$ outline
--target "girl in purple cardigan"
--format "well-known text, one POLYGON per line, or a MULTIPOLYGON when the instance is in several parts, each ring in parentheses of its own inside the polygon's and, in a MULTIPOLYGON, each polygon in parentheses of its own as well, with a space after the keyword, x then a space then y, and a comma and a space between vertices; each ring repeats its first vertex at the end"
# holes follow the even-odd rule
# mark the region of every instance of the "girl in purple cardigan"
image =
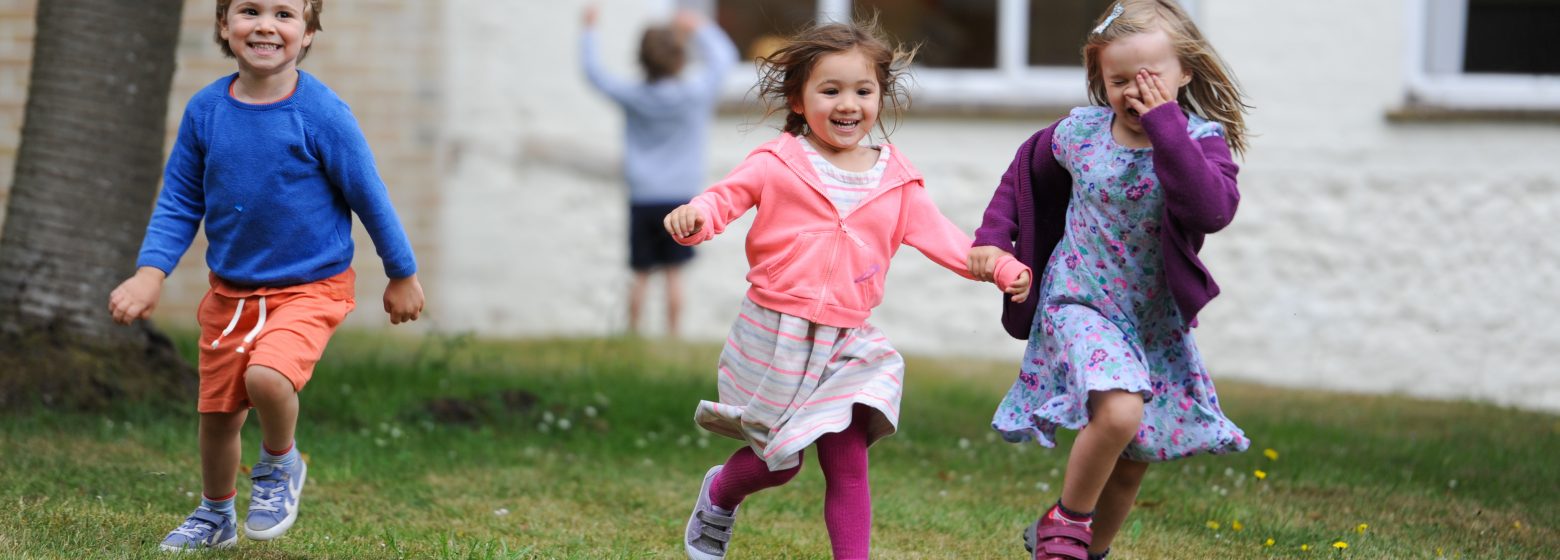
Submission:
POLYGON ((986 211, 970 257, 970 270, 984 280, 999 256, 1009 253, 1043 275, 1019 301, 1005 301, 1003 324, 1013 337, 1029 340, 1017 379, 993 417, 993 427, 1009 441, 1035 440, 1050 448, 1058 427, 1080 430, 1070 454, 1061 496, 1024 535, 1036 559, 1103 559, 1130 509, 1149 463, 1201 454, 1245 451, 1250 442, 1223 413, 1191 333, 1196 314, 1219 290, 1197 256, 1205 236, 1230 223, 1239 199, 1232 153, 1245 150, 1244 102, 1233 76, 1175 0, 1122 0, 1100 17, 1083 51, 1092 106, 1081 108, 1030 138, 1019 150, 986 211))

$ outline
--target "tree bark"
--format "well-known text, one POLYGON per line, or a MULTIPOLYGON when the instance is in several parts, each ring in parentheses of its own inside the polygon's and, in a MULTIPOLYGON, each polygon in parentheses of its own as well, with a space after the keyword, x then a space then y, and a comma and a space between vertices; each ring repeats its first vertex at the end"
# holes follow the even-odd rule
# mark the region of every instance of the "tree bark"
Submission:
POLYGON ((143 321, 132 327, 116 326, 107 312, 107 294, 131 273, 161 176, 167 105, 174 71, 182 3, 178 0, 45 0, 38 3, 37 26, 29 88, 14 181, 0 243, 0 408, 33 402, 90 408, 114 399, 178 391, 190 382, 189 367, 174 351, 167 338, 143 321))

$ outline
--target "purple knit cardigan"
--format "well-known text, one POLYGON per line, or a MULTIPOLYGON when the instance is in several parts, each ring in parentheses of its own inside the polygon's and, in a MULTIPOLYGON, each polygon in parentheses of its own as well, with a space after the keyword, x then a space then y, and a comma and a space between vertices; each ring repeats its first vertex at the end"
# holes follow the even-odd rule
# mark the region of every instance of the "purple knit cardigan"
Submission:
MULTIPOLYGON (((1240 199, 1236 179, 1238 170, 1224 137, 1216 135, 1194 140, 1187 134, 1187 119, 1177 103, 1170 102, 1144 114, 1141 121, 1153 147, 1154 171, 1165 194, 1164 214, 1160 230, 1164 267, 1170 291, 1184 320, 1194 327, 1197 313, 1219 293, 1219 288, 1197 255, 1206 236, 1230 224, 1240 199)), ((1030 137, 1019 149, 985 212, 981 227, 976 232, 973 246, 994 246, 1010 252, 1034 272, 1029 296, 1024 303, 1013 303, 1004 296, 1002 323, 1011 337, 1027 340, 1039 303, 1040 272, 1063 235, 1072 184, 1071 176, 1051 152, 1056 122, 1030 137)))

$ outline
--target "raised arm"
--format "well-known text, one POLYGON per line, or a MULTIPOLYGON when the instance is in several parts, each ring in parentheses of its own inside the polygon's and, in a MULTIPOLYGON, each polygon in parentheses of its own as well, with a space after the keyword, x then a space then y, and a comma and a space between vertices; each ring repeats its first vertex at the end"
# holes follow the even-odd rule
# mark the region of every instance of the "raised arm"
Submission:
POLYGON ((691 27, 692 41, 702 66, 701 71, 693 77, 694 87, 699 91, 711 96, 717 94, 726 75, 738 62, 738 50, 732 41, 716 23, 693 12, 685 10, 679 17, 679 25, 691 27))
POLYGON ((1143 114, 1142 122, 1153 146, 1154 169, 1165 192, 1167 208, 1171 216, 1188 232, 1207 234, 1221 230, 1232 221, 1240 199, 1236 178, 1239 167, 1234 163, 1229 146, 1222 135, 1213 134, 1197 139, 1191 138, 1187 131, 1188 121, 1177 102, 1171 101, 1143 114))
POLYGON ((625 102, 633 97, 633 84, 608 73, 600 64, 599 49, 595 24, 597 17, 597 8, 593 5, 586 8, 584 19, 584 26, 580 39, 580 60, 587 79, 594 87, 619 103, 625 102))

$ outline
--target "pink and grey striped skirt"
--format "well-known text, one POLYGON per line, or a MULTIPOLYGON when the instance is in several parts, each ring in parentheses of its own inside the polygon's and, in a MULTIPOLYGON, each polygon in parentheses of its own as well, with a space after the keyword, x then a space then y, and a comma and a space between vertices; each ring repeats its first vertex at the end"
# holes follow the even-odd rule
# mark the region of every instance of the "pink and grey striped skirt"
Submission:
POLYGON ((822 325, 761 307, 746 299, 729 335, 719 361, 718 402, 701 401, 696 410, 695 422, 711 432, 747 442, 772 471, 795 467, 800 452, 822 435, 843 431, 851 422, 853 405, 870 407, 869 445, 897 431, 904 369, 904 360, 877 328, 869 324, 850 329, 822 325))

